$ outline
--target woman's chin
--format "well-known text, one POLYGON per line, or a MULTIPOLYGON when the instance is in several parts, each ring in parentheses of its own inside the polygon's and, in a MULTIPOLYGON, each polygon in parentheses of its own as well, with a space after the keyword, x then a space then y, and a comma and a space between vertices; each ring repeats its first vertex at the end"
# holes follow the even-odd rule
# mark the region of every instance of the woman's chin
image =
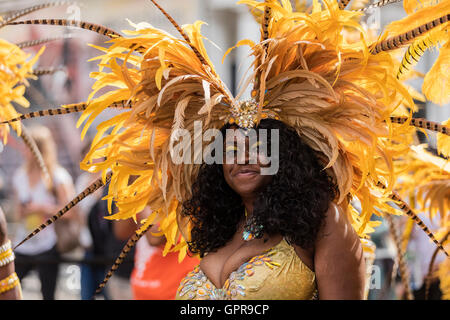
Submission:
POLYGON ((257 176, 245 179, 238 179, 234 180, 234 183, 236 187, 235 190, 239 195, 244 196, 254 194, 256 191, 261 189, 261 181, 257 180, 257 176))

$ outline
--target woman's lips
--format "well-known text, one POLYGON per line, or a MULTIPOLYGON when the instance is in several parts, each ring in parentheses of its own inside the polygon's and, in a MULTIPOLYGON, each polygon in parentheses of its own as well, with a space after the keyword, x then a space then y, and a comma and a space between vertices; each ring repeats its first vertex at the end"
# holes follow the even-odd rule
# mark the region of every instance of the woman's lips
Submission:
POLYGON ((234 176, 237 177, 248 177, 252 176, 259 175, 259 171, 251 169, 241 169, 237 171, 234 176))

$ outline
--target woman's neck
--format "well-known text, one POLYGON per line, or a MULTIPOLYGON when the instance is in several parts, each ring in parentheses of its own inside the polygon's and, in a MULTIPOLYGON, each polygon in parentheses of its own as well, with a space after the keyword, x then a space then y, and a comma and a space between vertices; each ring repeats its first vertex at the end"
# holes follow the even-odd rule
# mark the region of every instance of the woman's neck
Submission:
POLYGON ((254 205, 255 197, 245 197, 247 198, 242 198, 245 208, 247 212, 247 217, 250 217, 253 213, 253 209, 254 205))

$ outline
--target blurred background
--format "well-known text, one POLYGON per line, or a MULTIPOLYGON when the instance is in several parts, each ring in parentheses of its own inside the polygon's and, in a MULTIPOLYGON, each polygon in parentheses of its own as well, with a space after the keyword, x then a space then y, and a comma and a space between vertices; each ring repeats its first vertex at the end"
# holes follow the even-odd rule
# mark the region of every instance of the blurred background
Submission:
MULTIPOLYGON (((97 70, 96 61, 87 61, 101 53, 86 43, 100 45, 109 39, 89 31, 66 27, 17 25, 0 29, 0 37, 14 43, 56 36, 65 36, 66 38, 46 44, 45 52, 39 59, 36 67, 46 67, 61 68, 59 72, 31 81, 25 96, 31 102, 30 111, 59 107, 59 105, 86 101, 94 81, 89 78, 89 73, 97 70)), ((201 20, 208 23, 202 27, 203 34, 213 43, 205 42, 209 54, 219 74, 232 92, 236 92, 240 80, 250 64, 247 46, 233 50, 222 65, 223 54, 240 40, 246 38, 258 41, 260 36, 259 27, 245 6, 237 6, 235 0, 166 0, 158 2, 181 25, 201 20)), ((20 19, 59 18, 80 20, 97 23, 118 30, 132 29, 127 20, 137 23, 144 21, 176 35, 176 30, 149 0, 87 0, 52 8, 45 9, 20 19)), ((49 128, 55 141, 59 163, 69 174, 77 191, 83 186, 79 165, 86 143, 80 140, 81 129, 75 126, 79 115, 75 114, 30 120, 49 128)), ((397 284, 398 276, 393 275, 395 249, 385 223, 377 229, 373 239, 377 246, 374 279, 368 299, 400 299, 402 294, 397 284)), ((16 135, 11 137, 0 158, 0 206, 5 210, 13 240, 18 221, 14 216, 13 175, 23 163, 23 147, 16 135)), ((86 258, 83 245, 61 257, 55 299, 81 299, 81 261, 86 258)), ((435 121, 442 121, 450 118, 450 105, 441 106, 418 102, 420 109, 417 115, 435 121)), ((376 11, 372 16, 371 22, 383 27, 387 23, 404 15, 401 2, 376 11)), ((22 282, 24 299, 43 299, 37 270, 32 270, 22 282)), ((27 0, 0 0, 0 15, 5 16, 14 11, 44 2, 27 0)), ((423 267, 418 266, 410 252, 408 257, 411 264, 411 284, 415 290, 422 286, 423 267)), ((427 51, 415 69, 422 71, 429 70, 436 56, 434 52, 427 51)), ((114 115, 114 110, 106 110, 90 128, 89 136, 94 131, 97 123, 114 115)), ((40 45, 24 49, 34 55, 39 50, 40 45)), ((410 82, 420 92, 421 79, 410 82)), ((435 135, 429 134, 431 145, 435 143, 435 135)), ((113 261, 111 257, 105 263, 109 268, 113 261)), ((27 112, 18 106, 19 112, 27 112)), ((89 211, 89 204, 84 210, 89 211)))

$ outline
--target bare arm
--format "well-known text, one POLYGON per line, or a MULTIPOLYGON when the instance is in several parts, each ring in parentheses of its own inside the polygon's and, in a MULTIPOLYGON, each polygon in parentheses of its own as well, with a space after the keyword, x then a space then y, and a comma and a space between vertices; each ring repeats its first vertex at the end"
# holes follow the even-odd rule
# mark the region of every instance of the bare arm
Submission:
MULTIPOLYGON (((8 241, 7 230, 7 225, 5 217, 3 212, 0 207, 0 246, 4 244, 8 241)), ((0 300, 17 300, 21 299, 21 291, 20 286, 16 286, 15 288, 1 294, 0 295, 0 300)), ((14 262, 12 262, 0 268, 0 281, 6 278, 10 275, 15 272, 15 267, 14 262)))
MULTIPOLYGON (((114 225, 113 227, 115 236, 120 240, 127 240, 134 234, 138 227, 136 223, 131 219, 114 221, 114 225)), ((145 235, 149 244, 153 246, 157 246, 161 244, 165 241, 163 236, 155 236, 151 234, 158 232, 158 228, 155 224, 147 231, 145 235)), ((150 211, 147 207, 146 209, 137 215, 137 219, 140 220, 147 217, 150 213, 150 211)))
POLYGON ((314 258, 315 270, 320 300, 358 300, 364 298, 365 278, 365 264, 363 256, 363 251, 360 239, 347 219, 346 215, 342 208, 333 203, 331 204, 327 214, 324 225, 319 233, 316 243, 314 258))

